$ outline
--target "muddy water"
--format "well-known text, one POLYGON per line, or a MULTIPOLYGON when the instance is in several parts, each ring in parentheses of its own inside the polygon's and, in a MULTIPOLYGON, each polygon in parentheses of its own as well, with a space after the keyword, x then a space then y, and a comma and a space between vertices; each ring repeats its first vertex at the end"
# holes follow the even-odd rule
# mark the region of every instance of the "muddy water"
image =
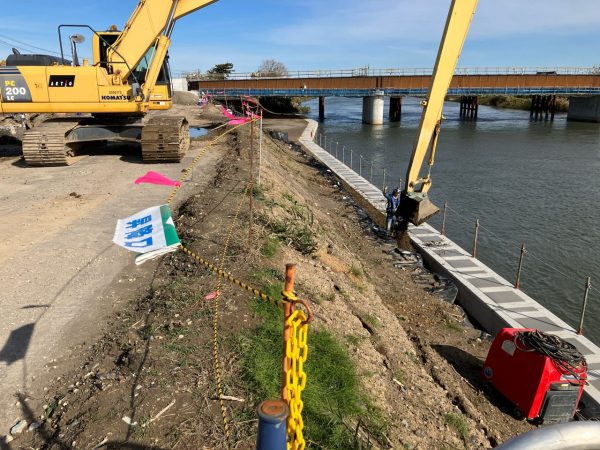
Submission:
MULTIPOLYGON (((447 103, 444 109, 445 117, 432 176, 433 184, 430 194, 433 201, 440 206, 447 200, 450 208, 446 227, 448 236, 466 249, 471 250, 475 218, 481 221, 478 255, 481 260, 509 280, 514 281, 521 242, 525 243, 529 253, 525 258, 521 281, 522 289, 546 307, 575 327, 578 323, 586 276, 592 276, 592 285, 598 288, 590 292, 585 322, 585 335, 600 344, 600 124, 566 122, 566 114, 557 114, 553 122, 530 121, 529 112, 506 110, 480 106, 478 121, 461 120, 457 103, 447 103)), ((353 168, 367 178, 371 177, 370 159, 373 163, 373 183, 383 184, 382 167, 386 167, 386 184, 391 188, 404 176, 419 122, 421 110, 417 99, 404 97, 401 122, 376 126, 361 124, 362 99, 326 98, 326 119, 319 130, 327 137, 327 146, 333 153, 337 149, 340 160, 343 152, 348 165, 351 148, 353 168)), ((318 111, 317 100, 306 103, 311 107, 310 117, 315 118, 318 111)), ((439 215, 429 223, 439 229, 442 220, 439 215)))

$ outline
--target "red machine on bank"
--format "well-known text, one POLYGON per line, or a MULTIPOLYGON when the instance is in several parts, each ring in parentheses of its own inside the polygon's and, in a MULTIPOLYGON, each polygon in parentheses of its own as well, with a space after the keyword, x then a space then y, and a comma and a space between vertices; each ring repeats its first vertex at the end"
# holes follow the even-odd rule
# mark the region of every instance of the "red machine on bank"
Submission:
POLYGON ((587 379, 587 364, 582 354, 571 344, 558 337, 532 329, 522 329, 504 328, 498 334, 492 344, 483 368, 483 376, 515 406, 515 415, 530 420, 546 423, 567 422, 573 418, 587 379))

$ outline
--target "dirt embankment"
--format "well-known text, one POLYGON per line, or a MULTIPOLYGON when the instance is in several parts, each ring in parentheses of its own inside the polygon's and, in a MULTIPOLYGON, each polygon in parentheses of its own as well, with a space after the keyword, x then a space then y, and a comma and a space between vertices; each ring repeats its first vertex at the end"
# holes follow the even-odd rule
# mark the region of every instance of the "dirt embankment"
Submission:
MULTIPOLYGON (((252 227, 250 223, 250 197, 243 192, 250 175, 250 132, 247 126, 226 137, 230 149, 213 174, 196 174, 211 179, 208 188, 189 197, 176 215, 182 242, 213 264, 219 264, 232 220, 240 210, 223 266, 237 277, 265 289, 281 277, 285 263, 297 262, 297 292, 311 302, 315 318, 310 331, 327 330, 350 356, 370 412, 377 416, 377 422, 363 416, 365 409, 344 415, 334 409, 322 412, 333 424, 349 431, 335 448, 385 448, 456 449, 488 448, 531 427, 506 415, 509 407, 481 383, 478 372, 490 344, 477 331, 463 327, 461 311, 416 286, 409 271, 394 267, 395 244, 375 231, 372 223, 327 171, 297 147, 265 138, 262 145, 261 184, 252 198, 252 227)), ((214 304, 204 297, 217 288, 217 278, 181 252, 164 257, 151 277, 145 296, 135 298, 106 325, 105 337, 81 351, 79 368, 60 374, 51 385, 38 387, 27 399, 19 398, 25 420, 42 424, 40 428, 15 439, 11 445, 38 448, 226 448, 227 441, 235 448, 254 448, 257 404, 261 401, 243 363, 249 338, 263 319, 246 292, 233 285, 223 284, 219 301, 218 352, 223 371, 222 383, 229 433, 225 432, 214 376, 214 304)), ((278 379, 278 367, 264 368, 268 375, 278 379)), ((330 448, 318 442, 309 442, 310 448, 330 448)), ((258 170, 258 155, 253 156, 254 177, 258 170)), ((334 397, 337 392, 324 390, 319 396, 334 397)), ((314 345, 309 352, 309 361, 316 358, 314 345)), ((307 406, 314 400, 305 396, 307 406)))

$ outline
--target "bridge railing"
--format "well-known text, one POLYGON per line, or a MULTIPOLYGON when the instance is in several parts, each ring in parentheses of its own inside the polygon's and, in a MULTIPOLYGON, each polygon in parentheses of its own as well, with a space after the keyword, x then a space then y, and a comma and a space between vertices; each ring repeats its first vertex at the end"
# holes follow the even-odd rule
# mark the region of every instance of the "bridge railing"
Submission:
MULTIPOLYGON (((372 69, 368 67, 361 68, 334 70, 322 70, 288 71, 283 74, 252 72, 234 72, 228 75, 203 73, 199 71, 182 73, 182 77, 192 80, 216 80, 220 79, 237 80, 294 78, 325 78, 348 77, 403 76, 417 76, 432 75, 433 68, 404 68, 372 69)), ((586 75, 595 74, 600 75, 600 67, 558 67, 490 67, 456 68, 455 75, 586 75)))

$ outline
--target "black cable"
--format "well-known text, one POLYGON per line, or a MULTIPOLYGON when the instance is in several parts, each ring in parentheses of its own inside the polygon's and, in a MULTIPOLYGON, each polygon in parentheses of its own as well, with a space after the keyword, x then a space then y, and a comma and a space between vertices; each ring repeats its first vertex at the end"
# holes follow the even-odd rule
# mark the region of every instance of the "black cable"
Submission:
POLYGON ((579 352, 575 346, 556 336, 547 334, 537 330, 531 331, 518 332, 515 336, 515 344, 520 351, 530 352, 534 351, 550 358, 559 369, 564 373, 569 373, 579 382, 586 380, 582 376, 586 371, 587 364, 584 356, 579 352))

